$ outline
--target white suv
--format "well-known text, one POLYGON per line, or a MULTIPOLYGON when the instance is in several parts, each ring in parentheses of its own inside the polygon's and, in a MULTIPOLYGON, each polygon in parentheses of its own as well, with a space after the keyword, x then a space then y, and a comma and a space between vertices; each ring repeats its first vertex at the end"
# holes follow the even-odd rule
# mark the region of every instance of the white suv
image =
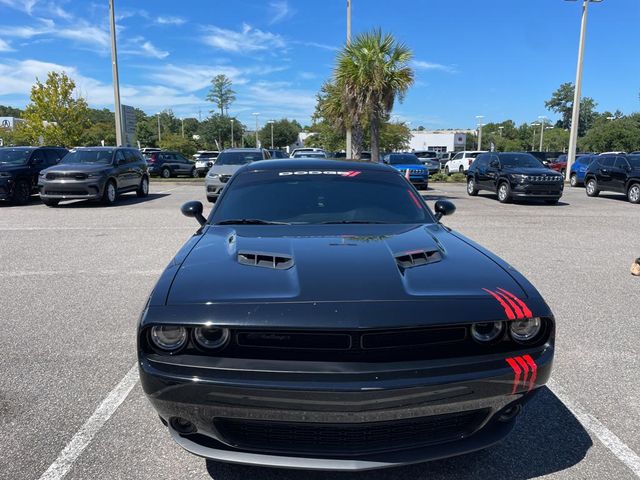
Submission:
POLYGON ((485 153, 485 151, 463 151, 457 153, 452 159, 446 162, 444 169, 446 174, 454 173, 458 172, 461 173, 465 173, 469 168, 477 156, 482 153, 485 153))

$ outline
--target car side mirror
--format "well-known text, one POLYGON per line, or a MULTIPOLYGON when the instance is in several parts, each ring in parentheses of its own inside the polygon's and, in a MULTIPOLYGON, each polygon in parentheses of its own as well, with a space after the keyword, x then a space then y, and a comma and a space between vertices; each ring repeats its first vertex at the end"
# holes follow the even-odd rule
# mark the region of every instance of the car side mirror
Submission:
POLYGON ((188 217, 193 217, 198 221, 200 225, 204 225, 206 222, 206 218, 202 215, 203 209, 203 204, 199 201, 189 201, 181 206, 181 210, 182 214, 188 217))
POLYGON ((454 213, 456 209, 455 205, 451 201, 445 200, 438 200, 435 204, 435 216, 438 221, 444 216, 450 215, 454 213))

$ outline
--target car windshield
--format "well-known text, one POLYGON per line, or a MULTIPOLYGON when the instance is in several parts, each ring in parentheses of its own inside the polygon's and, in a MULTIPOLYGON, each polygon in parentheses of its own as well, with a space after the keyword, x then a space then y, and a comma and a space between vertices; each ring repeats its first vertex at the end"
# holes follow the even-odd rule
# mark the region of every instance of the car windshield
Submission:
POLYGON ((630 155, 632 156, 628 156, 627 159, 629 163, 632 168, 640 168, 640 155, 630 155))
POLYGON ((580 164, 589 164, 591 160, 592 157, 590 156, 582 156, 577 158, 576 162, 580 164))
POLYGON ((111 164, 114 150, 72 150, 59 162, 62 164, 111 164))
POLYGON ((262 152, 256 151, 236 151, 232 152, 224 152, 220 153, 216 161, 216 165, 241 165, 246 164, 263 159, 262 152))
POLYGON ((532 155, 523 153, 521 154, 515 153, 513 154, 500 154, 499 157, 502 167, 507 167, 538 168, 543 167, 542 163, 532 155))
POLYGON ((0 164, 22 165, 26 164, 28 160, 30 155, 33 150, 25 149, 14 149, 0 148, 0 164))
POLYGON ((394 165, 403 165, 420 164, 420 162, 416 156, 407 154, 408 155, 389 155, 389 164, 394 165))
POLYGON ((433 223, 434 219, 424 203, 403 178, 390 172, 365 170, 289 171, 276 170, 243 172, 228 186, 212 214, 211 223, 248 223, 279 222, 301 224, 354 223, 379 223, 402 224, 433 223))

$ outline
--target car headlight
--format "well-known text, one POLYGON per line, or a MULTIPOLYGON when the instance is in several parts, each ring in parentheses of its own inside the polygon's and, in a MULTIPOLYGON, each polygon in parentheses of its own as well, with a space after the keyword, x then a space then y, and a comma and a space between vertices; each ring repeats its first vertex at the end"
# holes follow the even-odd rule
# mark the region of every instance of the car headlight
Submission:
POLYGON ((184 346, 187 341, 187 330, 181 326, 162 325, 152 327, 150 338, 154 345, 160 349, 169 352, 175 352, 184 346))
POLYGON ((526 180, 527 182, 528 177, 527 175, 519 174, 511 174, 510 176, 512 180, 518 183, 524 183, 526 180))
POLYGON ((229 329, 210 326, 200 327, 194 329, 193 333, 195 341, 199 346, 210 350, 223 348, 228 342, 230 337, 230 333, 229 329))
POLYGON ((492 322, 474 323, 471 327, 471 334, 474 340, 480 343, 489 343, 494 341, 500 337, 504 330, 504 323, 500 321, 501 322, 492 322))
POLYGON ((509 323, 510 334, 513 340, 519 343, 526 343, 536 339, 542 328, 542 322, 539 316, 522 320, 514 320, 509 323))

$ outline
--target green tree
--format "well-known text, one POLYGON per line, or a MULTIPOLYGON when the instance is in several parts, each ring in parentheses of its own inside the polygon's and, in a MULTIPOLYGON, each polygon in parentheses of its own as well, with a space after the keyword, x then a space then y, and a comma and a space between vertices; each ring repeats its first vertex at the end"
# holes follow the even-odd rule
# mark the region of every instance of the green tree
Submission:
MULTIPOLYGON (((549 110, 561 115, 561 119, 557 122, 556 126, 560 128, 567 129, 571 129, 571 123, 573 104, 573 100, 575 91, 573 83, 568 82, 560 85, 560 87, 553 93, 551 98, 545 102, 545 107, 549 110)), ((580 105, 580 111, 578 131, 578 135, 581 136, 590 128, 597 116, 596 108, 597 104, 591 97, 582 97, 580 105)))
POLYGON ((188 138, 184 138, 180 135, 174 133, 170 133, 162 137, 160 144, 160 148, 167 150, 177 151, 181 153, 188 158, 195 154, 197 150, 197 146, 193 140, 188 138))
POLYGON ((401 151, 409 148, 411 137, 411 129, 404 123, 392 123, 386 122, 381 125, 380 138, 380 147, 381 151, 401 151))
POLYGON ((336 85, 342 92, 348 116, 352 121, 357 121, 363 114, 369 117, 371 151, 372 161, 378 162, 380 149, 380 127, 381 119, 389 114, 397 97, 401 102, 414 80, 414 73, 408 64, 412 57, 411 51, 403 44, 399 43, 389 34, 383 34, 380 29, 372 32, 359 34, 353 42, 344 47, 338 56, 335 73, 336 85))
POLYGON ((74 96, 75 82, 63 72, 52 72, 48 72, 47 79, 43 84, 38 78, 31 90, 30 103, 25 109, 23 117, 25 121, 22 127, 25 135, 33 144, 37 144, 41 139, 46 144, 52 145, 75 146, 79 144, 84 130, 89 126, 89 114, 87 104, 84 98, 74 96))
POLYGON ((17 108, 16 108, 9 106, 0 105, 0 117, 13 117, 20 118, 22 115, 23 111, 17 108))
POLYGON ((209 101, 215 103, 220 111, 220 115, 223 116, 228 113, 228 108, 236 99, 235 94, 236 92, 231 88, 232 84, 231 80, 225 74, 219 74, 214 77, 211 82, 212 86, 206 98, 209 101))
MULTIPOLYGON (((87 146, 99 146, 103 140, 106 145, 116 145, 115 124, 115 118, 112 122, 106 122, 94 123, 84 130, 78 145, 87 146)), ((112 111, 110 115, 114 115, 112 111)))
POLYGON ((136 138, 138 142, 140 142, 141 147, 158 147, 157 126, 155 129, 153 123, 153 119, 143 119, 137 121, 136 128, 136 138))
POLYGON ((617 118, 609 119, 603 116, 598 119, 594 124, 579 141, 579 149, 582 151, 602 152, 607 151, 626 151, 628 152, 640 150, 640 113, 634 113, 634 114, 617 118))
MULTIPOLYGON (((313 124, 307 129, 307 133, 312 133, 304 141, 304 145, 308 147, 315 147, 322 148, 328 151, 342 151, 346 149, 345 133, 335 129, 327 120, 321 120, 313 124)), ((360 143, 360 149, 362 146, 360 143)))
POLYGON ((207 148, 216 149, 223 149, 231 146, 231 123, 233 119, 233 127, 234 145, 238 147, 241 143, 242 137, 246 129, 244 125, 235 118, 233 118, 219 114, 214 114, 204 121, 200 122, 198 132, 207 148))
POLYGON ((285 119, 274 121, 273 124, 267 123, 264 126, 259 132, 259 139, 264 147, 271 146, 271 138, 272 126, 273 128, 273 144, 275 148, 283 148, 293 143, 297 140, 298 136, 302 129, 301 125, 295 120, 291 120, 285 119))

